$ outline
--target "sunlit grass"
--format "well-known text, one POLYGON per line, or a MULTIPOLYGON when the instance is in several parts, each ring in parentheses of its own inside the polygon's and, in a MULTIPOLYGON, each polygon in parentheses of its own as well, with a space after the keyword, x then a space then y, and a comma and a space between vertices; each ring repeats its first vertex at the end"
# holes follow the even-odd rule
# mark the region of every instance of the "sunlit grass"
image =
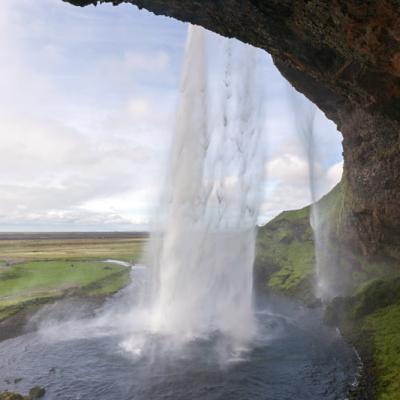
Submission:
POLYGON ((54 300, 65 295, 102 296, 114 293, 126 285, 129 281, 129 267, 98 261, 34 261, 3 268, 0 273, 0 321, 16 313, 24 307, 54 300))

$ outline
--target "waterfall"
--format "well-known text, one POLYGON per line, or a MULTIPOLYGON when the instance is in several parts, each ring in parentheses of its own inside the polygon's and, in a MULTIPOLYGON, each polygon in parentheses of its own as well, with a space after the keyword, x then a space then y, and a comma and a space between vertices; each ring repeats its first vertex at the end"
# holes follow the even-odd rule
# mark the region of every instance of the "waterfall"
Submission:
POLYGON ((308 163, 308 176, 311 202, 310 211, 310 224, 312 228, 313 234, 315 254, 315 286, 314 290, 317 298, 323 301, 329 300, 339 295, 342 295, 348 283, 349 277, 346 272, 338 266, 340 254, 337 254, 337 250, 331 232, 332 228, 330 215, 332 211, 333 204, 325 204, 322 194, 321 185, 321 181, 324 177, 321 170, 321 158, 318 152, 318 142, 315 127, 315 123, 317 112, 316 106, 306 100, 299 94, 290 89, 289 96, 294 125, 302 144, 305 157, 308 163))
POLYGON ((151 263, 150 330, 155 333, 170 335, 180 339, 191 339, 219 333, 241 343, 251 340, 256 330, 252 304, 252 275, 255 247, 255 230, 261 198, 260 184, 263 173, 263 149, 261 145, 261 103, 260 84, 257 78, 257 65, 258 51, 254 48, 231 39, 219 39, 222 43, 221 61, 216 70, 209 69, 208 61, 218 64, 213 60, 207 60, 207 39, 210 34, 200 27, 190 25, 186 48, 175 132, 161 207, 162 212, 152 238, 154 257, 151 263), (217 75, 217 90, 213 90, 214 97, 210 95, 210 74, 217 75))

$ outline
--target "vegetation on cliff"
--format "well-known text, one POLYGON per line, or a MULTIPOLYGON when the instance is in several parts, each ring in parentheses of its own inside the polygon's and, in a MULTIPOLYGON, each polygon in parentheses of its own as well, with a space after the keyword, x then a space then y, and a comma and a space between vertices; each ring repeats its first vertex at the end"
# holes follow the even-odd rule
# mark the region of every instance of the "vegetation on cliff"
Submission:
POLYGON ((257 247, 255 267, 256 284, 273 292, 278 292, 299 299, 307 304, 314 301, 313 289, 314 285, 314 248, 313 235, 309 221, 310 207, 299 210, 283 212, 267 224, 259 229, 257 239, 257 247))
MULTIPOLYGON (((364 373, 359 387, 352 398, 358 399, 399 400, 400 392, 400 273, 395 260, 387 258, 368 258, 359 253, 351 251, 351 243, 346 247, 337 238, 348 218, 346 207, 343 184, 339 184, 318 203, 324 239, 329 245, 323 250, 330 253, 330 279, 337 280, 336 284, 341 286, 341 296, 335 298, 327 306, 325 317, 327 323, 340 327, 345 337, 355 345, 361 356, 364 364, 364 373)), ((315 265, 313 232, 310 223, 310 206, 299 210, 284 212, 264 226, 258 232, 255 270, 257 286, 295 298, 307 304, 312 304, 314 300, 315 265)))
MULTIPOLYGON (((283 212, 258 230, 255 267, 256 283, 268 290, 293 297, 307 304, 312 304, 315 300, 315 247, 313 230, 310 223, 311 206, 307 206, 301 209, 283 212)), ((317 203, 320 223, 329 236, 336 229, 336 225, 331 221, 336 221, 342 209, 342 187, 340 183, 317 203)))
POLYGON ((359 351, 363 360, 367 375, 362 381, 359 390, 361 396, 366 391, 378 400, 398 400, 400 391, 400 277, 386 280, 377 280, 369 283, 352 296, 335 298, 328 306, 325 315, 326 322, 340 327, 345 336, 354 344, 359 351))

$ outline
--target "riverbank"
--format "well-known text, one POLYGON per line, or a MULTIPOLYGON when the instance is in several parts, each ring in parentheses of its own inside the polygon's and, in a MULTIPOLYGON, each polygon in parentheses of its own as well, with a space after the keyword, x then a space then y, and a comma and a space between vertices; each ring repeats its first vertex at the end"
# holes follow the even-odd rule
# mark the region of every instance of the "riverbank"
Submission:
POLYGON ((43 306, 52 303, 70 301, 86 305, 88 309, 95 308, 102 304, 104 300, 124 287, 130 282, 130 265, 138 260, 146 240, 147 234, 131 233, 65 233, 9 234, 1 233, 0 241, 0 340, 17 336, 27 329, 26 322, 43 306))
POLYGON ((109 262, 95 261, 81 261, 77 262, 67 261, 36 261, 22 263, 3 268, 0 274, 0 323, 21 312, 36 308, 41 305, 68 298, 78 297, 87 298, 103 297, 114 293, 129 283, 129 276, 130 268, 125 266, 109 262))
MULTIPOLYGON (((81 317, 93 315, 109 297, 127 285, 130 281, 131 264, 118 260, 95 261, 81 261, 77 263, 69 261, 60 262, 40 261, 29 263, 14 264, 3 269, 0 275, 0 316, 0 342, 9 339, 37 330, 40 320, 34 321, 35 316, 40 314, 42 308, 51 307, 68 312, 72 310, 79 310, 81 317), (73 286, 67 286, 73 282, 73 286)), ((0 392, 0 400, 32 400, 42 398, 46 391, 42 388, 37 386, 32 388, 26 396, 8 391, 0 392)), ((14 378, 15 383, 21 378, 14 378)))

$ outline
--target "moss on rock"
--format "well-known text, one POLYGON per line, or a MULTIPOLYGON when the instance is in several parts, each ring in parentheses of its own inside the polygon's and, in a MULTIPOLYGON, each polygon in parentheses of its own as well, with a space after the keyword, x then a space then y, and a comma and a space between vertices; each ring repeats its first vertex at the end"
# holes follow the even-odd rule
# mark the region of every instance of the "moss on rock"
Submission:
POLYGON ((0 400, 25 400, 28 398, 19 394, 11 392, 5 391, 7 392, 0 393, 0 400))
POLYGON ((26 396, 17 393, 6 391, 0 394, 0 400, 37 400, 43 398, 46 392, 47 391, 43 388, 39 386, 34 386, 36 387, 31 388, 28 395, 26 396))
POLYGON ((379 400, 398 400, 400 395, 400 278, 384 280, 376 280, 364 286, 352 296, 334 299, 327 307, 325 314, 325 320, 328 324, 339 326, 347 339, 354 344, 360 353, 364 364, 364 375, 359 392, 354 398, 373 398, 379 400), (369 397, 365 397, 365 389, 369 397))

